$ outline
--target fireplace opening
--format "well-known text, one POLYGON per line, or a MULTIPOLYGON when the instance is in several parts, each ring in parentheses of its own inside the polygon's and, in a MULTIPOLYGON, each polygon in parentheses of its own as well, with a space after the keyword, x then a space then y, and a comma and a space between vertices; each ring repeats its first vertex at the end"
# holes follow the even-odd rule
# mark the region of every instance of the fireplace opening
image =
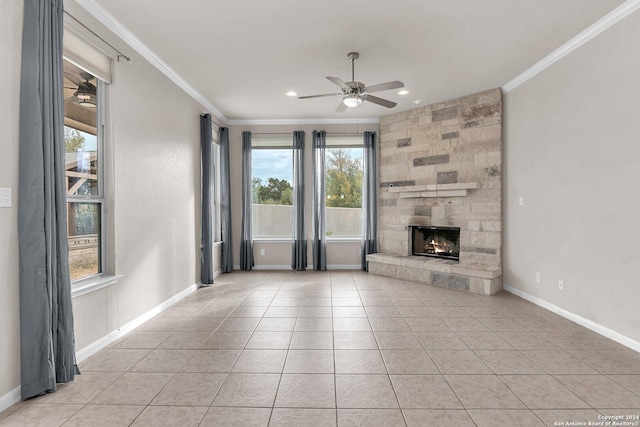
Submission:
POLYGON ((452 227, 420 226, 411 226, 411 247, 412 255, 434 257, 448 259, 459 260, 460 244, 460 228, 452 227))

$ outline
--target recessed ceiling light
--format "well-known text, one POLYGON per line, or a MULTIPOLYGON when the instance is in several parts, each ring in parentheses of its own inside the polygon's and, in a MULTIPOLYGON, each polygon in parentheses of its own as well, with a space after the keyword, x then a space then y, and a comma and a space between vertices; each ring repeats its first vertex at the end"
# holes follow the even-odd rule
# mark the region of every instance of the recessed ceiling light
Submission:
POLYGON ((399 91, 398 90, 397 94, 403 96, 408 95, 410 92, 407 90, 405 89, 403 89, 399 91))
POLYGON ((427 101, 424 99, 417 99, 413 101, 413 103, 418 105, 423 103, 427 101))
POLYGON ((289 91, 285 93, 285 95, 290 97, 294 97, 298 95, 295 91, 289 91))

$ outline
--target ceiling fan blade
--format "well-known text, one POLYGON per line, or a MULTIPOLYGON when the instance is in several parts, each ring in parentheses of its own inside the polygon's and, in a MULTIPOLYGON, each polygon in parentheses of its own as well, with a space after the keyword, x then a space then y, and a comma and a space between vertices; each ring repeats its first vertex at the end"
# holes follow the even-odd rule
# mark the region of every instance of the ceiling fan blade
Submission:
POLYGON ((66 72, 63 73, 63 74, 66 79, 77 86, 81 84, 81 82, 78 77, 77 77, 70 73, 66 72))
POLYGON ((392 108, 396 106, 398 104, 397 103, 384 99, 371 95, 367 95, 363 97, 364 101, 368 101, 388 108, 392 108))
POLYGON ((335 111, 336 113, 340 113, 346 110, 347 108, 347 106, 341 101, 338 107, 335 111))
POLYGON ((404 87, 403 83, 399 81, 390 81, 392 82, 381 83, 383 84, 378 84, 366 87, 366 91, 370 93, 382 91, 404 87))
POLYGON ((346 90, 351 91, 351 87, 346 84, 345 82, 340 79, 336 77, 332 77, 328 76, 326 78, 341 88, 346 90))
POLYGON ((301 96, 297 98, 299 99, 306 99, 313 98, 326 97, 338 95, 344 95, 341 93, 332 93, 328 94, 324 94, 307 96, 301 96))

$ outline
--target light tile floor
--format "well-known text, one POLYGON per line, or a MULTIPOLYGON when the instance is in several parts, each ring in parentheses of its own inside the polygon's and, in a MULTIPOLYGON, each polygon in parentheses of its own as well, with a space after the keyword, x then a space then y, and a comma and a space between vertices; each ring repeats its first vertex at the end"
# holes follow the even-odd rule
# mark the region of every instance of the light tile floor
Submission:
POLYGON ((230 273, 216 279, 216 285, 198 290, 80 365, 83 374, 54 393, 21 403, 0 414, 1 426, 308 426, 554 426, 569 422, 603 421, 602 416, 630 416, 626 421, 640 425, 640 390, 640 354, 508 293, 486 297, 350 271, 328 272, 253 272, 230 273))

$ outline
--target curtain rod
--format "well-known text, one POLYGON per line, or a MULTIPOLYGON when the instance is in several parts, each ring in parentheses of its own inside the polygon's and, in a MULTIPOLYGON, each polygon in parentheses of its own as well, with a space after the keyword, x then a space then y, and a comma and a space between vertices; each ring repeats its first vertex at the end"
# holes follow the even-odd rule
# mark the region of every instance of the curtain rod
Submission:
POLYGON ((225 127, 224 124, 219 123, 215 120, 213 119, 219 119, 214 115, 213 114, 206 112, 204 112, 200 114, 202 117, 208 114, 211 116, 212 126, 212 128, 214 124, 217 128, 217 129, 211 129, 217 131, 218 131, 222 128, 225 127))
POLYGON ((111 48, 118 53, 117 60, 119 62, 121 57, 128 62, 131 62, 131 58, 120 51, 107 41, 75 17, 68 12, 69 11, 64 10, 64 13, 92 34, 111 48))
MULTIPOLYGON (((251 132, 252 135, 275 135, 292 136, 293 132, 294 131, 290 132, 251 132)), ((310 132, 303 132, 306 134, 310 134, 310 132)), ((240 134, 241 136, 243 132, 240 132, 240 134)))

